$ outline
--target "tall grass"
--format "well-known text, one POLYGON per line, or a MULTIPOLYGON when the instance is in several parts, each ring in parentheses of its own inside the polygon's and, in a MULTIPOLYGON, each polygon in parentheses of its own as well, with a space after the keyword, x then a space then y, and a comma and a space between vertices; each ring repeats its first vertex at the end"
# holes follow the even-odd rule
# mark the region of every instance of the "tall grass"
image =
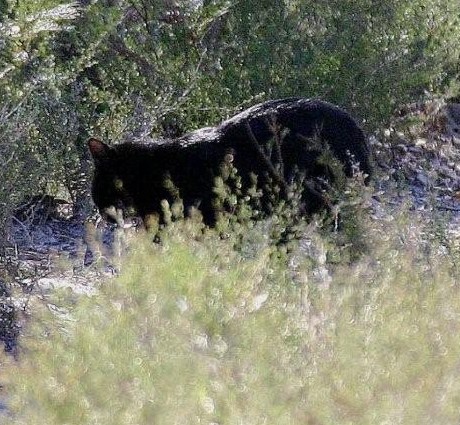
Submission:
POLYGON ((146 238, 136 240, 118 278, 105 282, 96 296, 75 300, 61 294, 58 301, 63 313, 57 316, 37 310, 19 362, 4 359, 0 371, 10 411, 1 423, 28 424, 283 424, 452 424, 460 422, 460 292, 458 267, 451 251, 426 240, 426 228, 415 221, 373 222, 365 232, 371 249, 352 264, 330 264, 328 257, 334 249, 332 240, 309 227, 301 248, 281 257, 266 239, 267 222, 246 231, 245 248, 237 252, 232 247, 232 239, 222 240, 213 233, 196 232, 193 223, 173 223, 160 244, 154 245, 146 238))

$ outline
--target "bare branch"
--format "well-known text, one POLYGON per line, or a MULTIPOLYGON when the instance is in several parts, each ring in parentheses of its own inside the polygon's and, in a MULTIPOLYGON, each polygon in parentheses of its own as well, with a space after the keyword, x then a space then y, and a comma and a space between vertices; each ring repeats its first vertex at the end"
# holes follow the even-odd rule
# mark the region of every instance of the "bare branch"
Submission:
POLYGON ((263 149, 261 145, 257 140, 254 134, 250 125, 249 121, 245 122, 246 127, 250 140, 253 144, 259 154, 260 157, 264 162, 270 173, 274 179, 279 185, 285 196, 289 193, 289 189, 283 175, 276 169, 271 160, 266 154, 263 149))
POLYGON ((273 113, 266 121, 268 127, 272 133, 274 137, 274 141, 277 158, 277 162, 280 174, 284 176, 284 164, 282 156, 282 152, 281 149, 284 138, 281 127, 277 124, 276 117, 273 113))

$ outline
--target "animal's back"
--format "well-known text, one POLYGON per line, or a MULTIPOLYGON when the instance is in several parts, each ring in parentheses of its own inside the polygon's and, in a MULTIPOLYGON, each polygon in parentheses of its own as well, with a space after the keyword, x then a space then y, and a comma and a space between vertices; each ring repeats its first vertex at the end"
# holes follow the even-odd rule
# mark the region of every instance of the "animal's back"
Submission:
MULTIPOLYGON (((348 113, 333 105, 323 101, 297 98, 289 98, 265 102, 254 106, 224 121, 219 125, 194 131, 174 140, 157 145, 120 144, 112 148, 93 139, 90 149, 96 162, 95 178, 93 182, 93 197, 100 208, 105 209, 110 204, 130 202, 138 214, 144 216, 150 213, 161 212, 161 199, 172 201, 178 196, 184 201, 184 206, 200 205, 206 222, 212 224, 214 215, 213 208, 215 197, 214 182, 225 158, 230 158, 240 174, 246 189, 253 174, 258 176, 260 187, 270 181, 289 181, 295 169, 301 172, 309 180, 325 175, 325 169, 318 165, 318 160, 325 146, 343 163, 346 174, 351 175, 353 162, 358 162, 362 171, 371 175, 370 157, 364 134, 356 122, 348 113), (114 180, 122 182, 122 191, 112 187, 114 180), (125 202, 118 200, 121 191, 125 202)), ((304 188, 304 201, 313 207, 305 210, 314 211, 322 207, 321 194, 311 190, 310 184, 304 188)))

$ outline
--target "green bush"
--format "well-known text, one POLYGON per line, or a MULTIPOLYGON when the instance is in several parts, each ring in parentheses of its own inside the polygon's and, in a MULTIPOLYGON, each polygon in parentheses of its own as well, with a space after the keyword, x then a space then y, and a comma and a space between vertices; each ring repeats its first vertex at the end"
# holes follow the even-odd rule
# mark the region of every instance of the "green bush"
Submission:
POLYGON ((0 41, 0 129, 3 136, 0 142, 1 179, 4 183, 0 189, 0 228, 5 229, 13 206, 35 192, 59 192, 79 202, 87 198, 89 168, 85 141, 90 134, 115 142, 175 135, 206 125, 213 125, 245 107, 266 99, 285 96, 320 97, 343 106, 365 122, 367 129, 373 131, 390 118, 393 111, 406 102, 420 100, 425 90, 441 91, 456 79, 459 53, 459 5, 457 1, 408 0, 379 3, 372 0, 319 2, 271 0, 257 1, 205 1, 201 7, 190 1, 174 7, 170 1, 153 2, 144 0, 99 1, 82 8, 55 0, 41 1, 2 2, 0 41))
POLYGON ((273 253, 269 243, 253 244, 264 239, 255 230, 247 236, 254 249, 249 257, 233 251, 231 241, 218 238, 213 232, 201 233, 191 221, 172 223, 160 246, 147 241, 136 240, 118 278, 103 283, 96 296, 75 298, 64 292, 56 299, 59 315, 35 309, 19 363, 5 360, 2 366, 2 379, 10 410, 10 424, 141 424, 208 423, 351 424, 400 423, 405 424, 458 423, 460 303, 457 267, 442 247, 424 243, 425 229, 414 220, 397 226, 375 223, 367 236, 373 249, 355 263, 332 265, 326 261, 331 242, 310 229, 302 251, 291 253, 288 264, 273 253))
POLYGON ((72 143, 76 128, 72 119, 75 115, 75 111, 69 111, 69 104, 59 103, 60 91, 67 81, 68 75, 56 71, 53 43, 55 33, 64 30, 68 24, 78 18, 79 12, 76 4, 63 4, 57 0, 39 1, 5 2, 0 22, 0 131, 2 135, 0 143, 0 226, 2 233, 0 237, 0 246, 4 244, 5 231, 13 209, 27 197, 55 191, 58 186, 62 188, 65 184, 65 175, 71 175, 79 165, 75 158, 75 154, 72 143))

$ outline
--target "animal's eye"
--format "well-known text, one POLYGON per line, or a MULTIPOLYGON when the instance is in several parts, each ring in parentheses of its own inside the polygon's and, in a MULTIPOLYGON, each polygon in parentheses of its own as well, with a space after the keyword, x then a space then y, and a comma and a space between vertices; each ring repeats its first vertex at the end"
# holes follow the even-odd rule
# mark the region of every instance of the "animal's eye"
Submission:
POLYGON ((123 188, 123 182, 120 178, 116 177, 115 177, 113 182, 116 189, 118 190, 122 190, 123 188))

